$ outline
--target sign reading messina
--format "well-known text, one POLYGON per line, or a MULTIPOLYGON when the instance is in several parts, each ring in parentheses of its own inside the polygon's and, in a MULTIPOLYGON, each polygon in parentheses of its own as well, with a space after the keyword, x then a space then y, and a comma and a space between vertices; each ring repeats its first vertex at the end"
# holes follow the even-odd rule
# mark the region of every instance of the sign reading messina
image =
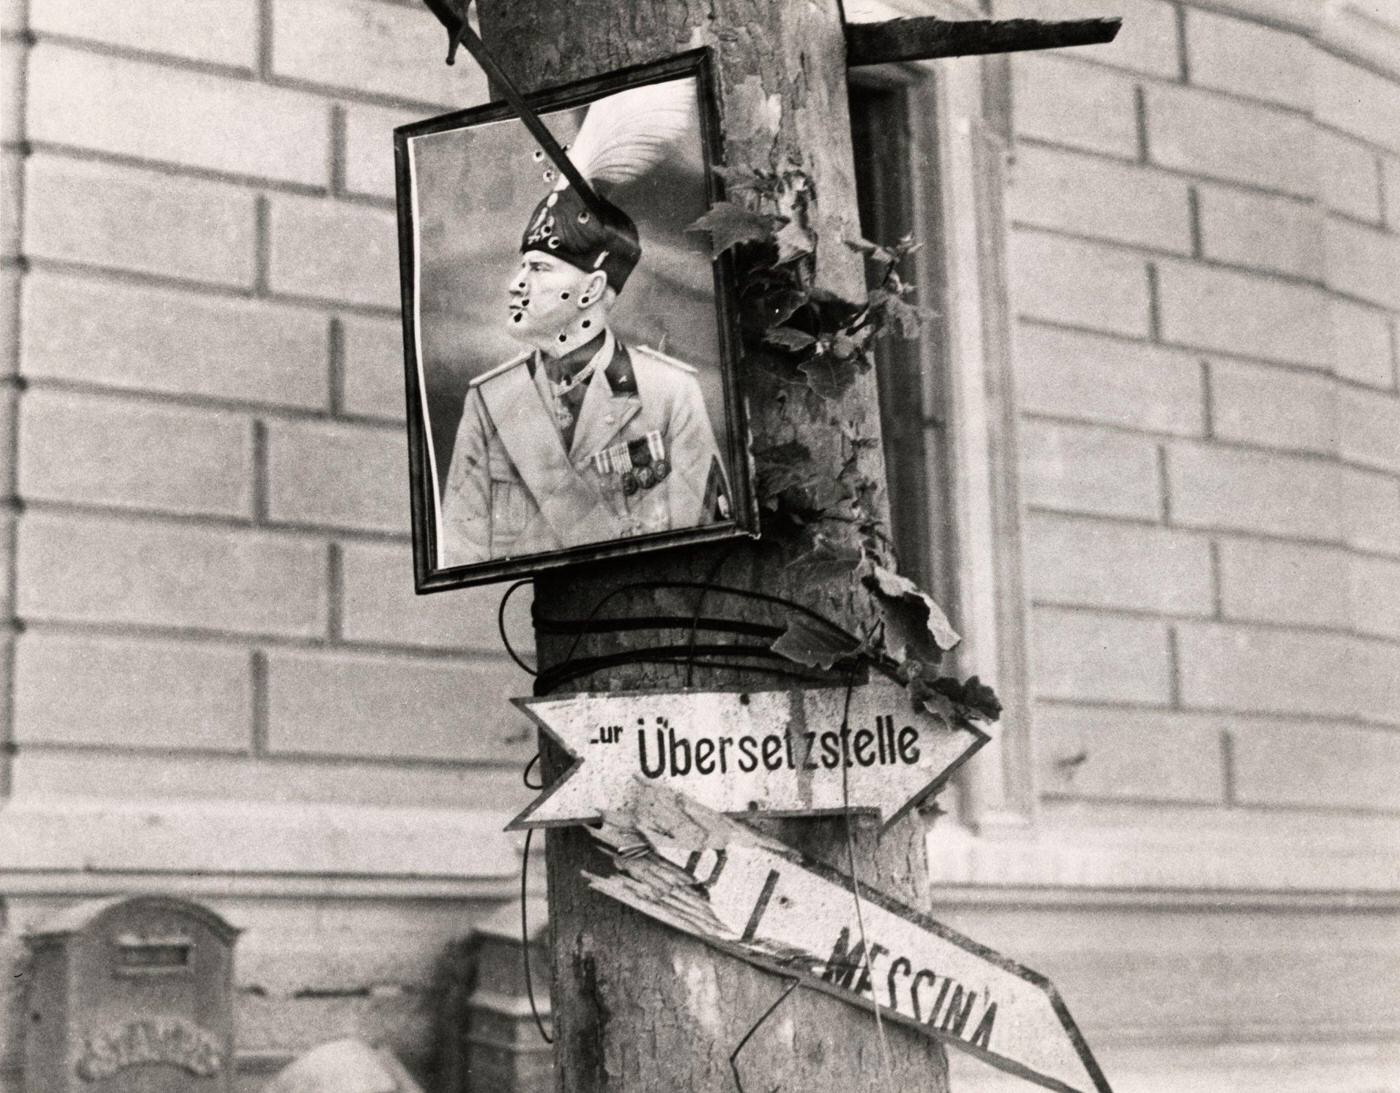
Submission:
POLYGON ((1110 1087, 1063 1001, 1047 979, 881 893, 861 887, 859 912, 851 879, 656 783, 638 781, 616 811, 609 812, 593 834, 609 852, 617 872, 607 877, 589 876, 592 887, 654 919, 692 935, 746 961, 790 977, 942 1041, 1038 1085, 1068 1093, 1111 1093, 1110 1087))
POLYGON ((877 813, 888 825, 940 786, 953 771, 987 741, 987 735, 967 724, 955 725, 914 706, 905 688, 884 678, 857 686, 775 691, 620 692, 515 701, 573 760, 571 767, 510 825, 514 829, 592 822, 626 795, 635 777, 677 789, 717 812, 811 817, 851 810, 877 813))

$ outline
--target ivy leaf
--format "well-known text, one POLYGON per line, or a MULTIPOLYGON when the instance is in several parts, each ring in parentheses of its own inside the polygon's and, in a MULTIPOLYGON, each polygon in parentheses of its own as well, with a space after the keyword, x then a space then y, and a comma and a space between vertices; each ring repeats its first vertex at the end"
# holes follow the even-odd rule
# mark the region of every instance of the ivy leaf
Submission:
POLYGON ((834 354, 828 353, 804 361, 797 366, 807 379, 808 386, 823 399, 832 400, 839 399, 855 380, 857 369, 853 359, 834 359, 834 354))
POLYGON ((838 332, 831 337, 828 344, 828 348, 831 356, 840 361, 848 361, 853 359, 859 350, 860 346, 856 339, 850 335, 843 332, 838 332))
POLYGON ((860 649, 860 643, 855 637, 802 615, 795 615, 789 622, 783 634, 771 644, 771 649, 790 660, 805 666, 829 670, 838 662, 851 656, 860 649))
POLYGON ((994 690, 981 682, 978 676, 974 675, 962 682, 953 677, 939 677, 932 682, 931 687, 933 691, 959 707, 961 712, 976 719, 995 721, 1000 717, 1003 707, 994 690))
POLYGON ((775 345, 792 352, 799 352, 808 348, 815 344, 817 339, 813 336, 804 332, 788 326, 777 326, 766 331, 764 335, 764 341, 769 344, 775 345))
POLYGON ((775 237, 778 249, 777 262, 781 265, 812 253, 815 249, 816 241, 812 232, 802 224, 790 220, 778 230, 775 237))
POLYGON ((931 680, 922 675, 917 675, 909 682, 908 689, 916 708, 933 715, 948 724, 957 725, 961 719, 957 705, 945 695, 935 690, 931 680))
POLYGON ((769 326, 780 326, 793 316, 797 311, 807 303, 806 293, 790 288, 783 288, 768 293, 763 299, 763 315, 769 322, 769 326))
POLYGON ((909 676, 908 691, 916 706, 954 725, 964 725, 979 721, 994 722, 1000 717, 1002 706, 994 691, 974 675, 964 682, 950 676, 938 676, 936 667, 915 662, 912 673, 905 664, 905 674, 909 676))
POLYGON ((843 503, 851 499, 853 495, 850 485, 838 477, 817 472, 801 489, 798 496, 793 498, 794 503, 793 507, 802 518, 819 518, 824 515, 832 514, 843 503))
POLYGON ((819 316, 821 329, 833 331, 849 327, 865 309, 864 305, 851 300, 824 288, 813 288, 810 293, 810 300, 815 306, 819 316))
POLYGON ((873 590, 885 623, 886 647, 891 656, 900 663, 914 658, 937 664, 943 652, 954 648, 961 639, 953 629, 942 609, 911 581, 877 564, 866 583, 873 590))
POLYGON ((752 211, 730 202, 722 201, 712 206, 708 212, 687 227, 685 231, 705 231, 710 234, 712 256, 717 257, 738 244, 750 242, 766 242, 774 239, 776 230, 787 222, 785 218, 752 211))
POLYGON ((732 167, 717 165, 713 169, 725 183, 728 188, 738 191, 760 192, 771 187, 773 179, 750 167, 732 167))
POLYGON ((864 556, 860 546, 832 542, 826 535, 818 534, 813 536, 813 544, 810 549, 792 560, 785 568, 793 572, 795 577, 805 583, 816 584, 827 584, 849 579, 860 564, 864 556))
POLYGON ((857 238, 845 240, 847 247, 864 255, 872 261, 888 264, 897 261, 898 255, 889 249, 864 238, 857 238))
POLYGON ((933 317, 934 313, 930 310, 918 307, 893 294, 881 307, 887 320, 892 323, 900 337, 910 339, 917 337, 924 321, 933 317))
POLYGON ((770 511, 780 511, 799 524, 809 523, 832 511, 852 496, 850 485, 830 473, 812 458, 809 450, 799 442, 790 442, 754 452, 758 476, 758 496, 763 507, 770 511))
POLYGON ((799 442, 789 442, 756 451, 754 455, 758 478, 758 490, 760 498, 767 502, 792 489, 801 489, 809 483, 815 474, 816 468, 809 449, 799 442))

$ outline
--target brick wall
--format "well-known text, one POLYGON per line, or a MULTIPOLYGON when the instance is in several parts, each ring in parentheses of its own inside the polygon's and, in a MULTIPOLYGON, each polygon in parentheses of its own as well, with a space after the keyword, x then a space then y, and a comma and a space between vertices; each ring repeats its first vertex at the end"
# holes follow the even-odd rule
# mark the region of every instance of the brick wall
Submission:
MULTIPOLYGON (((19 932, 78 893, 136 883, 203 893, 243 925, 240 1017, 252 1072, 315 1040, 356 1031, 426 1052, 426 989, 436 951, 495 890, 461 886, 491 840, 441 818, 463 807, 501 812, 520 799, 517 769, 530 744, 501 699, 529 685, 498 653, 495 588, 417 599, 411 593, 390 133, 395 125, 480 100, 479 75, 440 64, 446 36, 416 0, 4 0, 0 110, 0 611, 0 795, 29 825, 27 890, 0 889, 0 972, 14 966, 19 932), (52 796, 127 804, 85 813, 66 836, 41 808, 52 796), (183 798, 199 838, 181 842, 151 803, 183 798), (369 811, 383 814, 375 852, 343 835, 369 811), (257 879, 300 868, 300 889, 257 879), (197 888, 211 861, 232 879, 197 888), (401 871, 419 888, 378 884, 401 871), (71 886, 40 890, 47 869, 71 886)), ((1279 875, 1255 858, 1331 869, 1341 904, 1373 880, 1357 845, 1393 837, 1400 804, 1400 328, 1400 84, 1281 29, 1163 0, 1131 0, 1120 44, 1015 60, 1012 258, 1037 766, 1045 825, 1086 814, 1136 822, 1103 860, 1143 862, 1136 835, 1184 830, 1211 850, 1173 848, 1173 870, 1213 889, 1266 890, 1279 875)), ((1161 916, 1100 960, 1087 923, 1111 932, 1118 918, 1031 915, 1003 942, 980 907, 965 927, 1094 996, 1104 1019, 1170 1027, 1180 1013, 1142 1000, 1140 955, 1160 945, 1161 916), (1056 959, 1036 961, 1035 928, 1056 959)), ((1279 954, 1251 955, 1261 933, 1292 951, 1337 923, 1324 908, 1307 921, 1289 910, 1227 922, 1235 942, 1213 940, 1222 918, 1191 918, 1192 959, 1259 1004, 1245 1016, 1264 1028, 1279 954)), ((0 988, 0 1091, 13 1089, 17 994, 7 973, 0 988)), ((1338 981, 1378 964, 1393 917, 1369 916, 1338 981)), ((1129 874, 1087 871, 1073 883, 1153 890, 1164 856, 1129 874)), ((1201 1002, 1207 990, 1177 992, 1210 1038, 1243 1028, 1201 1002)), ((1024 872, 1066 882, 1032 845, 1024 872)), ((1289 982, 1323 982, 1326 952, 1289 982)))
POLYGON ((1400 82, 1321 50, 1301 34, 1183 4, 1133 0, 1118 45, 1014 59, 1016 143, 1010 193, 1018 393, 1023 410, 1026 575, 1032 605, 1037 779, 1049 812, 1105 805, 1149 815, 1166 803, 1234 809, 1400 812, 1400 394, 1397 390, 1400 236, 1393 180, 1400 169, 1400 82))
POLYGON ((6 101, 4 270, 8 288, 3 361, 9 379, 13 512, 5 525, 13 607, 4 783, 14 797, 54 793, 114 796, 217 796, 505 807, 516 798, 514 766, 529 743, 501 698, 527 689, 523 675, 503 663, 494 629, 498 589, 415 599, 411 584, 391 128, 483 99, 484 83, 472 65, 444 66, 445 34, 420 4, 382 0, 181 0, 174 2, 30 0, 5 4, 6 101))
MULTIPOLYGON (((495 628, 500 587, 420 599, 412 593, 392 144, 393 126, 482 101, 485 81, 469 63, 445 67, 445 34, 421 3, 393 0, 5 0, 0 108, 0 374, 0 611, 0 950, 0 1091, 17 1090, 23 934, 78 897, 133 889, 174 891, 205 900, 239 925, 240 1088, 253 1088, 308 1044, 350 1034, 384 1040, 417 1065, 433 1052, 432 986, 442 948, 515 891, 520 860, 500 818, 522 802, 519 768, 534 742, 504 697, 528 693, 530 681, 503 657, 495 628)), ((519 634, 529 600, 518 598, 512 624, 519 634)))

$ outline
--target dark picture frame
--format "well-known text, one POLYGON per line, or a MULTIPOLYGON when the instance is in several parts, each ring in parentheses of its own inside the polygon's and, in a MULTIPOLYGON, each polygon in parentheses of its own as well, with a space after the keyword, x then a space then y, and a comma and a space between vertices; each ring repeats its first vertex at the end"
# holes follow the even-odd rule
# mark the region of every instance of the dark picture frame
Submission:
POLYGON ((694 115, 681 127, 667 130, 666 111, 632 110, 638 132, 671 134, 652 166, 627 176, 627 147, 597 157, 624 164, 596 190, 631 223, 641 256, 617 277, 617 248, 598 243, 596 255, 568 233, 575 221, 585 231, 596 203, 578 204, 512 108, 501 101, 396 128, 395 144, 415 587, 420 594, 526 576, 552 568, 759 533, 746 419, 738 382, 739 336, 736 277, 728 254, 712 259, 705 234, 685 230, 723 196, 723 149, 711 52, 702 49, 552 89, 525 99, 563 145, 569 142, 596 108, 611 134, 628 128, 614 119, 630 103, 687 101, 668 116, 694 115), (556 337, 581 343, 567 356, 544 331, 556 313, 568 320, 556 337), (607 272, 608 311, 596 307, 604 279, 581 280, 597 269, 607 272))

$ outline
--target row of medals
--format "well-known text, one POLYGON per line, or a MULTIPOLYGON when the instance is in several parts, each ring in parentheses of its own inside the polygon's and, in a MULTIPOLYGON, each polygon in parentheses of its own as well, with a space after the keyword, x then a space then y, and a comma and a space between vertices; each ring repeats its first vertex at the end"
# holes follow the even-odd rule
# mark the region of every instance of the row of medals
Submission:
POLYGON ((641 439, 620 444, 597 452, 591 458, 595 470, 601 475, 620 473, 623 492, 630 497, 640 490, 653 488, 668 477, 671 472, 671 466, 665 455, 664 441, 659 431, 650 431, 641 439))

